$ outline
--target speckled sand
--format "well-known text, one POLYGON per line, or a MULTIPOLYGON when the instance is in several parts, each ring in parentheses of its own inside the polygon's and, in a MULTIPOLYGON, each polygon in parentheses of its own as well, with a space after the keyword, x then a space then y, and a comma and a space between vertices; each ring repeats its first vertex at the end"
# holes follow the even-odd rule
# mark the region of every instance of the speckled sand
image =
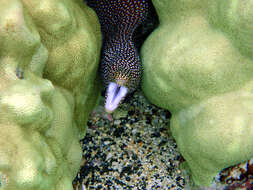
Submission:
MULTIPOLYGON (((152 190, 156 189, 161 190, 168 190, 166 189, 178 190, 189 189, 190 182, 184 170, 180 170, 179 166, 183 159, 178 150, 175 142, 171 135, 169 127, 169 120, 171 116, 169 112, 150 104, 145 98, 141 91, 137 91, 132 98, 128 98, 112 116, 112 118, 104 113, 103 105, 104 103, 102 98, 99 106, 92 114, 88 122, 86 136, 81 142, 83 150, 83 162, 79 173, 73 183, 75 190, 124 190, 152 190)), ((234 178, 238 178, 242 174, 238 173, 238 167, 234 167, 234 172, 230 172, 232 168, 224 170, 221 176, 218 176, 215 184, 210 188, 193 188, 195 189, 218 190, 225 189, 230 190, 237 189, 232 184, 234 178), (229 182, 230 186, 224 187, 220 184, 218 179, 222 177, 223 181, 229 182), (229 174, 238 174, 232 178, 229 174)), ((240 177, 235 180, 239 189, 248 189, 240 186, 240 182, 248 181, 248 178, 252 178, 252 169, 251 174, 245 178, 240 177)), ((242 164, 240 167, 249 168, 242 164)))
POLYGON ((82 182, 86 189, 103 189, 107 190, 122 189, 172 189, 179 190, 184 188, 185 181, 179 168, 180 159, 182 159, 177 149, 176 143, 171 136, 168 129, 169 123, 170 113, 165 110, 159 109, 149 104, 141 93, 137 92, 132 99, 127 100, 112 116, 114 120, 110 121, 103 111, 103 103, 92 115, 88 123, 86 136, 82 143, 84 160, 79 177, 83 179, 82 182))

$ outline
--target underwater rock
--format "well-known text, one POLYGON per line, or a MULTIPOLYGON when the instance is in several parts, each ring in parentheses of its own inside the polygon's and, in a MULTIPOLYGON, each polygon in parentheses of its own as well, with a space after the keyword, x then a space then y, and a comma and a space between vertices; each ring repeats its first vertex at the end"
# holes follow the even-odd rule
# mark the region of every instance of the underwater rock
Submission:
POLYGON ((141 56, 143 63, 143 69, 142 88, 147 98, 156 105, 167 109, 172 112, 171 130, 180 150, 188 165, 194 180, 198 184, 209 186, 214 176, 222 169, 249 159, 253 156, 253 152, 251 148, 253 144, 252 116, 253 92, 253 4, 251 0, 239 1, 233 1, 218 0, 214 1, 186 0, 173 1, 161 0, 152 0, 158 14, 160 23, 158 28, 148 37, 141 50, 141 56))

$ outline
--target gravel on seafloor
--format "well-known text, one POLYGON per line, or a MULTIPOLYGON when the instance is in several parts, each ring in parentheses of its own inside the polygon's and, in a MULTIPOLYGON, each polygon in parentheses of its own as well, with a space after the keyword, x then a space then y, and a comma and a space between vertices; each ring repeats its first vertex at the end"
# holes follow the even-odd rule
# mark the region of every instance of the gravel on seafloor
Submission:
MULTIPOLYGON (((185 171, 179 168, 184 159, 180 154, 175 141, 170 133, 169 122, 171 115, 169 111, 162 109, 150 104, 139 90, 134 94, 132 98, 127 98, 115 112, 111 115, 106 114, 103 107, 104 103, 102 99, 99 106, 91 115, 87 125, 86 136, 81 141, 83 152, 83 160, 80 171, 73 183, 74 190, 151 190, 155 189, 160 190, 176 190, 191 189, 188 184, 189 180, 185 171)), ((214 185, 210 188, 198 188, 209 190, 232 190, 237 188, 242 189, 249 190, 252 188, 247 186, 249 175, 245 176, 246 172, 234 174, 237 180, 233 181, 232 173, 233 167, 225 170, 218 176, 214 185), (229 186, 222 185, 220 182, 226 182, 229 186), (244 176, 244 181, 239 179, 244 176), (232 186, 235 184, 239 186, 232 186)), ((248 171, 248 165, 247 165, 245 170, 248 171)), ((236 169, 242 172, 244 170, 236 169)))

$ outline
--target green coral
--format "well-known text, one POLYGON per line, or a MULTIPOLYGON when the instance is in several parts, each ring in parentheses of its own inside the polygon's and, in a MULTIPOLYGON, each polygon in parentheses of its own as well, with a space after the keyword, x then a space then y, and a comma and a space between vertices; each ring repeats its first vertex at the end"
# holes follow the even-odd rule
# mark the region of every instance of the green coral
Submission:
POLYGON ((149 37, 145 42, 142 48, 141 54, 144 68, 142 86, 144 93, 151 102, 172 112, 171 131, 177 142, 178 146, 190 169, 194 180, 197 184, 210 185, 214 176, 224 168, 231 166, 253 157, 253 133, 252 127, 253 123, 253 53, 253 2, 249 0, 240 1, 236 0, 232 1, 220 0, 211 1, 205 0, 180 0, 176 1, 158 0, 152 0, 159 17, 160 25, 149 37))
POLYGON ((79 169, 82 155, 79 139, 85 134, 85 125, 89 113, 96 103, 99 96, 99 87, 97 79, 96 81, 101 41, 99 23, 95 13, 80 0, 45 0, 41 1, 27 0, 9 0, 0 2, 0 112, 0 182, 2 190, 11 190, 15 189, 24 190, 57 190, 72 189, 72 181, 79 169))

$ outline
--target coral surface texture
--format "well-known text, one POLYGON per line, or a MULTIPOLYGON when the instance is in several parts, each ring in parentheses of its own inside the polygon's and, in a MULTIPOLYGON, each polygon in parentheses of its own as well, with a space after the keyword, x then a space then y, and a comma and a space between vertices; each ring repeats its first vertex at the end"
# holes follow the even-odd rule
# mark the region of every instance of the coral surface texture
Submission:
POLYGON ((99 86, 96 79, 101 43, 101 37, 98 19, 93 11, 83 4, 81 0, 1 0, 0 5, 0 133, 0 190, 73 190, 72 182, 80 166, 82 153, 79 140, 85 133, 85 127, 88 115, 96 103, 99 95, 99 86))
POLYGON ((191 171, 194 181, 198 184, 209 186, 214 178, 222 169, 249 159, 253 156, 253 35, 253 0, 236 0, 232 1, 220 0, 179 0, 175 1, 161 0, 152 0, 158 14, 160 23, 158 28, 149 36, 142 47, 141 54, 144 69, 142 81, 142 88, 147 98, 156 105, 167 109, 172 112, 171 130, 181 152, 187 163, 187 168, 191 171))

